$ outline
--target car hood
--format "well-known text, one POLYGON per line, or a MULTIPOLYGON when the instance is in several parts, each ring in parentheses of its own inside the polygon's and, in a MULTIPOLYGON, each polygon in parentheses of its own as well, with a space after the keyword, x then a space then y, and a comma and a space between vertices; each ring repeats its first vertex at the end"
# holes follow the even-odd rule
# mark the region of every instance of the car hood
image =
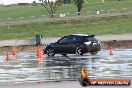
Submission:
POLYGON ((51 44, 47 44, 46 47, 48 47, 54 45, 56 43, 49 43, 51 44))

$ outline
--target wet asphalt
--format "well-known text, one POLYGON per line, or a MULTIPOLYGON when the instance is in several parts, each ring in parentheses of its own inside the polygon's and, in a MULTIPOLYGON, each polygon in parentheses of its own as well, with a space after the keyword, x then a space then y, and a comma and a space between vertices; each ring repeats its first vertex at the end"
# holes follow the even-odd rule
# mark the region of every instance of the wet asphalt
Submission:
MULTIPOLYGON (((35 53, 25 52, 21 52, 17 53, 17 57, 18 58, 14 59, 13 56, 10 56, 11 61, 6 61, 5 59, 5 55, 1 55, 0 58, 0 85, 4 85, 7 83, 10 85, 10 83, 12 83, 16 85, 21 84, 21 85, 19 88, 29 88, 29 86, 32 86, 32 88, 37 88, 37 87, 30 85, 23 87, 24 86, 23 83, 38 83, 37 85, 41 88, 41 86, 48 85, 44 87, 45 88, 55 88, 51 85, 56 85, 59 87, 55 87, 56 88, 60 88, 62 86, 61 85, 65 88, 64 85, 71 86, 69 85, 78 86, 75 88, 82 88, 77 80, 79 76, 80 78, 81 72, 81 67, 84 66, 85 68, 89 73, 89 78, 94 79, 132 79, 132 49, 113 49, 113 55, 109 55, 109 51, 108 49, 104 49, 101 51, 96 55, 85 54, 84 56, 74 55, 75 54, 71 55, 71 54, 65 57, 57 54, 53 57, 49 57, 46 55, 44 55, 44 59, 42 63, 39 63, 38 58, 37 60, 36 55, 35 53), (48 82, 50 82, 50 86, 48 82)), ((5 88, 7 86, 4 86, 4 87, 5 88)), ((18 88, 17 86, 15 87, 18 88)))

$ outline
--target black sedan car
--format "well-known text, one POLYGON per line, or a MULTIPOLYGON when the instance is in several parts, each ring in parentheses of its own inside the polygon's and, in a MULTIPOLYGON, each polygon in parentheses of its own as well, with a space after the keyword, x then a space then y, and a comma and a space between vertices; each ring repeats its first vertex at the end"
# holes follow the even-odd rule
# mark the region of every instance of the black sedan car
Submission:
POLYGON ((49 44, 43 49, 43 53, 48 55, 49 56, 54 56, 56 54, 60 54, 64 56, 66 56, 68 54, 75 54, 82 55, 89 52, 89 53, 94 54, 95 54, 99 51, 101 50, 101 46, 99 41, 94 37, 95 35, 78 34, 77 34, 75 34, 71 35, 65 36, 58 40, 57 42, 49 44))

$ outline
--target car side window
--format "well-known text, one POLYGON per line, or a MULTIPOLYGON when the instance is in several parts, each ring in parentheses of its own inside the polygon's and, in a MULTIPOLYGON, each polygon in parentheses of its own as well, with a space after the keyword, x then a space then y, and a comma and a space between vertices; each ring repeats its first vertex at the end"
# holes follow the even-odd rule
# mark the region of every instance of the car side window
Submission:
POLYGON ((79 42, 81 42, 82 41, 82 37, 80 37, 76 36, 75 38, 74 36, 74 41, 79 42))
POLYGON ((69 36, 67 37, 65 37, 60 40, 61 43, 66 43, 74 41, 73 40, 73 38, 69 36))

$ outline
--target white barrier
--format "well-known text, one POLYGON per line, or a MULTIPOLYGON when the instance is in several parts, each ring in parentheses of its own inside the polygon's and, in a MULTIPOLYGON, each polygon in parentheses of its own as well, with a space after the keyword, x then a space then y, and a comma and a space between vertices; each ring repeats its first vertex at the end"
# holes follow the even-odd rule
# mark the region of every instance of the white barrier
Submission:
POLYGON ((95 13, 98 15, 101 13, 98 11, 95 13))
POLYGON ((60 14, 60 17, 65 17, 65 14, 60 14))

